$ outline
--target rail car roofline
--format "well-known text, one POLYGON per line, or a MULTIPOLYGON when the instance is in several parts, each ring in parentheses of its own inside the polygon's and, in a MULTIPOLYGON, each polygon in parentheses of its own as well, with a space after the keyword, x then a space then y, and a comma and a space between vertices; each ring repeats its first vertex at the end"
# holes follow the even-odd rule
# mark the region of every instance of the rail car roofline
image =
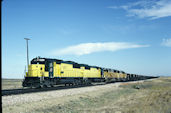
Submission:
POLYGON ((81 67, 85 67, 85 69, 96 68, 98 69, 109 70, 121 73, 121 72, 125 72, 124 73, 126 72, 120 70, 108 68, 105 68, 97 66, 93 66, 86 64, 80 64, 76 62, 72 61, 66 61, 59 59, 50 58, 46 58, 38 56, 39 57, 36 57, 31 60, 31 64, 37 64, 37 62, 43 64, 45 64, 45 62, 55 62, 59 64, 61 63, 72 64, 73 64, 74 68, 76 65, 77 69, 79 67, 80 68, 81 67))

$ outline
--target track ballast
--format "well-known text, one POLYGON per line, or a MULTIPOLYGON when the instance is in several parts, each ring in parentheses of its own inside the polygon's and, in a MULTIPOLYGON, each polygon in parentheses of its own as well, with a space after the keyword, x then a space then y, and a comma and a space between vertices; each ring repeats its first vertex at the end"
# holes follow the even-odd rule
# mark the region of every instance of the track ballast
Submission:
MULTIPOLYGON (((87 85, 71 85, 67 86, 65 85, 58 85, 54 87, 37 88, 26 88, 14 89, 10 89, 2 90, 2 96, 15 95, 23 94, 28 93, 44 92, 49 91, 60 90, 73 88, 86 87, 100 85, 105 85, 106 83, 104 82, 102 83, 94 83, 87 85)), ((127 82, 136 82, 136 81, 124 81, 127 82)), ((137 81, 137 82, 143 81, 145 80, 141 80, 137 81)), ((114 82, 117 83, 119 82, 114 82)), ((153 79, 155 79, 154 77, 153 79)), ((108 84, 110 84, 109 82, 108 84)))

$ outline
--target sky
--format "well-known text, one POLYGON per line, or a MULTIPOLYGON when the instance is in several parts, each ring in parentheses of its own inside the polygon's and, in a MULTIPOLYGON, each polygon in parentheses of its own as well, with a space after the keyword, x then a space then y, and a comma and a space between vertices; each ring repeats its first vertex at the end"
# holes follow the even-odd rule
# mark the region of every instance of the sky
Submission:
POLYGON ((26 45, 24 38, 30 38, 29 43, 29 60, 30 60, 38 56, 43 57, 74 61, 80 63, 121 70, 126 71, 124 72, 152 76, 171 76, 171 0, 95 0, 2 0, 2 27, 2 46, 2 78, 24 78, 24 71, 27 64, 26 45))

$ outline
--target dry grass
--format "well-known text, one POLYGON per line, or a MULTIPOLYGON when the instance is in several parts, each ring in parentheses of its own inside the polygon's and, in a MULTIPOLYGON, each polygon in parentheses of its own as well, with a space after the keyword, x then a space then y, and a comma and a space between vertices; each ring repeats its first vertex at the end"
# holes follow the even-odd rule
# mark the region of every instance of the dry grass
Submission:
POLYGON ((132 102, 137 102, 134 104, 127 104, 127 108, 123 110, 123 112, 128 113, 170 113, 171 111, 171 78, 161 78, 150 82, 151 81, 146 81, 143 83, 131 85, 125 86, 128 88, 134 88, 138 90, 139 92, 137 94, 133 94, 132 97, 130 95, 130 99, 132 99, 132 102))
MULTIPOLYGON (((171 77, 169 78, 163 77, 157 79, 134 83, 121 83, 122 85, 118 87, 106 87, 104 88, 98 87, 99 89, 94 91, 81 93, 73 95, 67 96, 64 95, 62 98, 55 98, 47 99, 35 102, 5 106, 3 111, 6 112, 11 112, 16 113, 14 112, 41 113, 170 113, 171 111, 171 77)), ((82 90, 84 89, 79 89, 82 90)))
POLYGON ((35 111, 39 112, 43 112, 64 113, 170 113, 171 111, 171 78, 162 78, 151 81, 147 81, 139 83, 125 83, 116 90, 111 90, 102 94, 97 97, 91 98, 93 97, 80 97, 79 99, 75 101, 71 101, 63 105, 61 105, 53 106, 47 109, 38 109, 35 111))
POLYGON ((22 88, 22 79, 2 79, 1 85, 2 83, 2 89, 13 89, 22 88))

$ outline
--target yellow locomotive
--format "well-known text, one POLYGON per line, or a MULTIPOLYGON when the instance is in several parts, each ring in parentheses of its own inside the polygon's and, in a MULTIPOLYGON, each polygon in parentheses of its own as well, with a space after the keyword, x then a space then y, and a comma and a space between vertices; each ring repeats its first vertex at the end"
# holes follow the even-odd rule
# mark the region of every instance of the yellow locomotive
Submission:
MULTIPOLYGON (((43 58, 37 57, 32 60, 31 63, 28 68, 28 72, 26 72, 25 78, 23 82, 23 87, 43 87, 52 86, 60 84, 70 84, 74 85, 85 84, 90 84, 93 82, 111 82, 122 81, 135 80, 139 80, 140 78, 140 76, 136 75, 128 74, 123 71, 115 70, 113 69, 103 68, 96 66, 91 66, 84 64, 79 64, 75 62, 71 61, 65 61, 57 59, 43 58)), ((145 79, 144 75, 143 77, 142 75, 141 79, 145 79)))

